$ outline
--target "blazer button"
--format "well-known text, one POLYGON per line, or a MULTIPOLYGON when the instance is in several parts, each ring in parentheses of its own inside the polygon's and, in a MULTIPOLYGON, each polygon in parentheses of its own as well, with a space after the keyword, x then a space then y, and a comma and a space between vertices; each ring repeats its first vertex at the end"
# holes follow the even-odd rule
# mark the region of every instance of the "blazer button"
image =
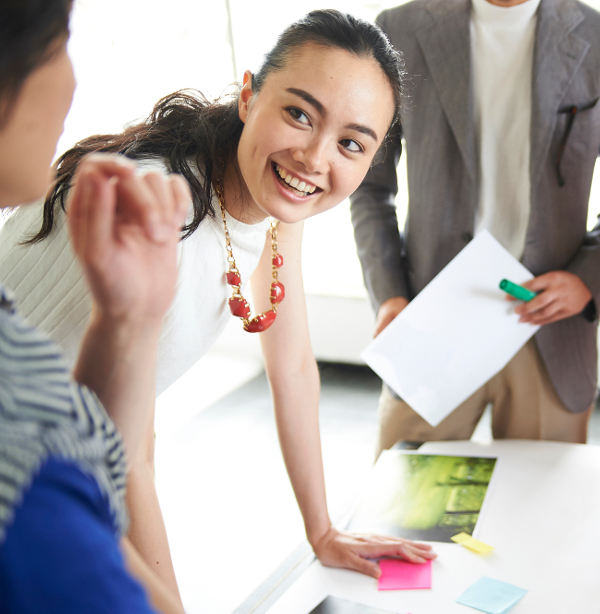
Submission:
POLYGON ((460 238, 466 243, 470 242, 473 238, 473 234, 469 232, 463 232, 462 234, 461 232, 460 238))

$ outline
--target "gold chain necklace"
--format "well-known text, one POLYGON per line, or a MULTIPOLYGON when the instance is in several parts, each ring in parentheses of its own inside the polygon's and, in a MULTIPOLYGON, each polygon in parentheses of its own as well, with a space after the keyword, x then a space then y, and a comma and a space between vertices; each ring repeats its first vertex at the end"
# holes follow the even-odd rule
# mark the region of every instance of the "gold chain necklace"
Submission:
POLYGON ((230 310, 233 315, 242 319, 244 330, 248 332, 261 332, 268 329, 276 319, 277 305, 285 298, 285 289, 282 283, 278 281, 278 269, 283 265, 283 258, 277 251, 277 220, 270 218, 271 251, 272 280, 270 288, 270 300, 272 308, 252 318, 249 305, 241 292, 241 275, 238 269, 233 255, 227 223, 224 202, 224 197, 220 182, 215 182, 215 190, 219 201, 223 222, 227 253, 228 269, 225 275, 227 283, 232 286, 232 295, 228 302, 230 310))

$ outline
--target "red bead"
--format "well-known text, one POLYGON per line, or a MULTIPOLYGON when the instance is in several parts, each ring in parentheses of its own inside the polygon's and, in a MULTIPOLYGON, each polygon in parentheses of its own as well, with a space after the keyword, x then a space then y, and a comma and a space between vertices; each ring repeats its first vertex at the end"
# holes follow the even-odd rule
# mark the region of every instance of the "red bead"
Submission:
POLYGON ((272 304, 277 304, 282 302, 285 296, 285 289, 282 283, 278 282, 272 282, 271 287, 270 300, 272 304))
POLYGON ((229 299, 229 305, 232 315, 242 318, 248 318, 250 314, 250 309, 245 299, 233 297, 229 299))
POLYGON ((234 272, 230 271, 229 270, 226 274, 227 285, 228 284, 234 286, 239 286, 241 282, 241 278, 240 275, 234 272))
POLYGON ((244 326, 245 330, 252 333, 257 332, 262 332, 268 329, 272 325, 276 317, 276 313, 272 310, 270 310, 252 319, 248 324, 244 326))
POLYGON ((279 253, 272 258, 272 263, 276 268, 280 268, 283 264, 283 258, 279 253))

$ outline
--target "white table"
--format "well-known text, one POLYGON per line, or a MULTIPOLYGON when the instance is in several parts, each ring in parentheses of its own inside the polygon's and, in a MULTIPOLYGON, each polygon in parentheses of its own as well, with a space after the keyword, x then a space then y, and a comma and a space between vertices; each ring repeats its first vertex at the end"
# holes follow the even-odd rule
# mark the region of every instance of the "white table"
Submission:
POLYGON ((376 580, 351 571, 325 568, 316 561, 295 581, 269 610, 269 614, 308 614, 327 594, 401 614, 470 614, 478 611, 454 602, 457 597, 483 575, 514 584, 529 591, 510 614, 600 614, 600 447, 561 443, 506 440, 485 444, 470 442, 434 442, 423 445, 418 452, 429 454, 472 455, 496 456, 498 460, 476 536, 496 548, 493 554, 484 558, 456 544, 433 544, 439 557, 432 564, 432 590, 377 591, 376 580))

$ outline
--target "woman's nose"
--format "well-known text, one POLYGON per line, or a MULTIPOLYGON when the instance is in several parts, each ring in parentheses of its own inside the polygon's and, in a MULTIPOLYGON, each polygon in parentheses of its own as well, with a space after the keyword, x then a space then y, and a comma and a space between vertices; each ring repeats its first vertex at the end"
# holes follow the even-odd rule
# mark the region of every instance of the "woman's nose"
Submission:
POLYGON ((308 172, 313 173, 322 173, 327 170, 328 144, 325 139, 321 139, 313 138, 302 147, 296 148, 293 154, 293 159, 303 165, 308 172))

